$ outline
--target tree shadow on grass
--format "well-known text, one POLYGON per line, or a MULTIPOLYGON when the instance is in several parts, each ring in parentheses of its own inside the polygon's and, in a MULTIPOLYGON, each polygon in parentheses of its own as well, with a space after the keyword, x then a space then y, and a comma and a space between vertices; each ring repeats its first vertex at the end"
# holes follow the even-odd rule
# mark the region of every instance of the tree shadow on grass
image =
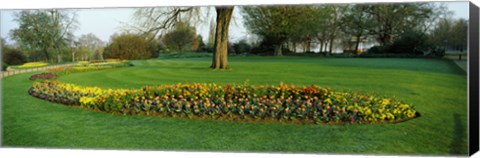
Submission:
POLYGON ((464 142, 464 139, 466 130, 463 124, 459 114, 455 114, 453 115, 454 127, 454 132, 452 140, 450 146, 450 154, 455 155, 462 155, 467 154, 462 149, 462 148, 466 142, 464 142))

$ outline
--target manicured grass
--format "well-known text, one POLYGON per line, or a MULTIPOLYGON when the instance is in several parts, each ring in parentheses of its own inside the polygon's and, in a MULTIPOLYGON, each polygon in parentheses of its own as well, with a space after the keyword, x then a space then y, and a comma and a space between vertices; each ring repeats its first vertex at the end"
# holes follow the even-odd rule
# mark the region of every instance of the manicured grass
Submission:
POLYGON ((209 70, 210 58, 167 59, 139 61, 133 61, 134 67, 78 73, 60 77, 60 81, 84 85, 108 88, 138 88, 144 85, 154 85, 184 82, 214 82, 218 84, 236 83, 240 84, 247 80, 252 84, 277 84, 281 81, 303 85, 315 84, 331 88, 338 91, 350 90, 392 97, 414 105, 421 114, 419 118, 396 124, 346 125, 305 125, 231 122, 211 120, 199 120, 138 116, 124 116, 83 110, 52 103, 29 96, 26 92, 33 82, 27 79, 31 73, 12 76, 3 79, 2 145, 18 147, 87 148, 112 149, 176 150, 189 151, 207 150, 212 151, 285 152, 392 154, 465 155, 468 149, 467 128, 467 75, 451 61, 435 59, 370 59, 291 57, 230 57, 231 70, 209 70))

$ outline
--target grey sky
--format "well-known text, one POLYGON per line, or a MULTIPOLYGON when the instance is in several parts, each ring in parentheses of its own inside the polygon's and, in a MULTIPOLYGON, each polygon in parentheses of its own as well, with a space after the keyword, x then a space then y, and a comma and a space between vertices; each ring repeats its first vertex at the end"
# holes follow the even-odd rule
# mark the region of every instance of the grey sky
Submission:
MULTIPOLYGON (((78 14, 79 29, 73 33, 78 37, 83 34, 93 33, 94 34, 104 41, 109 41, 110 36, 115 33, 121 31, 120 29, 123 23, 127 23, 131 21, 133 10, 133 8, 104 8, 100 9, 78 9, 77 16, 78 14)), ((0 13, 0 34, 2 38, 5 38, 10 41, 9 36, 9 31, 19 26, 14 20, 14 12, 19 10, 2 10, 0 13)), ((248 35, 247 31, 243 26, 243 20, 239 11, 237 8, 234 13, 234 18, 230 28, 230 40, 236 41, 247 37, 248 35)), ((454 12, 454 18, 461 18, 468 19, 468 2, 445 2, 446 5, 450 10, 454 12)), ((198 33, 202 35, 205 41, 208 36, 208 31, 210 19, 211 19, 215 16, 215 12, 211 10, 209 19, 196 25, 198 33)))

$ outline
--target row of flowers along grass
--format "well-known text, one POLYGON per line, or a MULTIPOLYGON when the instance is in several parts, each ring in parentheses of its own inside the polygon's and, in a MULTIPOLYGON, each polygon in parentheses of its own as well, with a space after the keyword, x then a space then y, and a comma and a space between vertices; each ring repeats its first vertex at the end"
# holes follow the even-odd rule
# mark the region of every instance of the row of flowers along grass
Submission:
POLYGON ((21 65, 11 66, 10 66, 7 68, 8 70, 23 69, 33 68, 40 67, 48 66, 49 64, 45 62, 27 62, 29 63, 25 63, 21 65))
POLYGON ((156 115, 168 117, 183 117, 187 118, 253 121, 308 123, 367 123, 398 122, 413 118, 418 115, 413 106, 393 99, 362 94, 355 92, 349 93, 335 92, 328 88, 322 88, 316 85, 306 86, 289 85, 281 83, 279 85, 257 86, 247 84, 222 86, 214 84, 201 84, 197 83, 153 86, 145 86, 140 89, 103 89, 96 87, 83 87, 77 85, 48 80, 34 82, 33 86, 28 92, 33 96, 53 102, 69 105, 79 105, 84 108, 111 113, 130 115, 156 115))
POLYGON ((128 60, 108 59, 104 61, 96 61, 92 62, 84 61, 77 62, 77 65, 68 67, 64 67, 52 68, 48 69, 49 72, 58 75, 67 75, 72 73, 83 72, 93 71, 107 69, 123 67, 133 66, 128 60))
POLYGON ((77 64, 73 66, 61 67, 51 68, 47 69, 47 72, 32 75, 29 80, 52 80, 56 78, 61 75, 65 75, 73 73, 82 72, 94 71, 99 70, 115 68, 133 66, 128 60, 108 59, 104 61, 93 61, 95 62, 83 61, 77 62, 77 64))

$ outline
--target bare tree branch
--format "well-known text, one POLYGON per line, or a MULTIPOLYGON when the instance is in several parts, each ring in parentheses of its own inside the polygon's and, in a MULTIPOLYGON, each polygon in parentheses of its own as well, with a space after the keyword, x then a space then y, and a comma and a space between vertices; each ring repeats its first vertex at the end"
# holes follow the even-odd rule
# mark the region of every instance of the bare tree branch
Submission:
POLYGON ((125 23, 124 31, 133 31, 146 37, 150 40, 152 40, 156 37, 160 36, 160 34, 165 32, 172 28, 176 23, 180 21, 184 18, 190 20, 191 16, 188 16, 190 14, 194 13, 199 8, 195 7, 168 7, 164 8, 141 8, 136 10, 134 14, 134 25, 125 23), (187 15, 183 18, 182 15, 187 15))

